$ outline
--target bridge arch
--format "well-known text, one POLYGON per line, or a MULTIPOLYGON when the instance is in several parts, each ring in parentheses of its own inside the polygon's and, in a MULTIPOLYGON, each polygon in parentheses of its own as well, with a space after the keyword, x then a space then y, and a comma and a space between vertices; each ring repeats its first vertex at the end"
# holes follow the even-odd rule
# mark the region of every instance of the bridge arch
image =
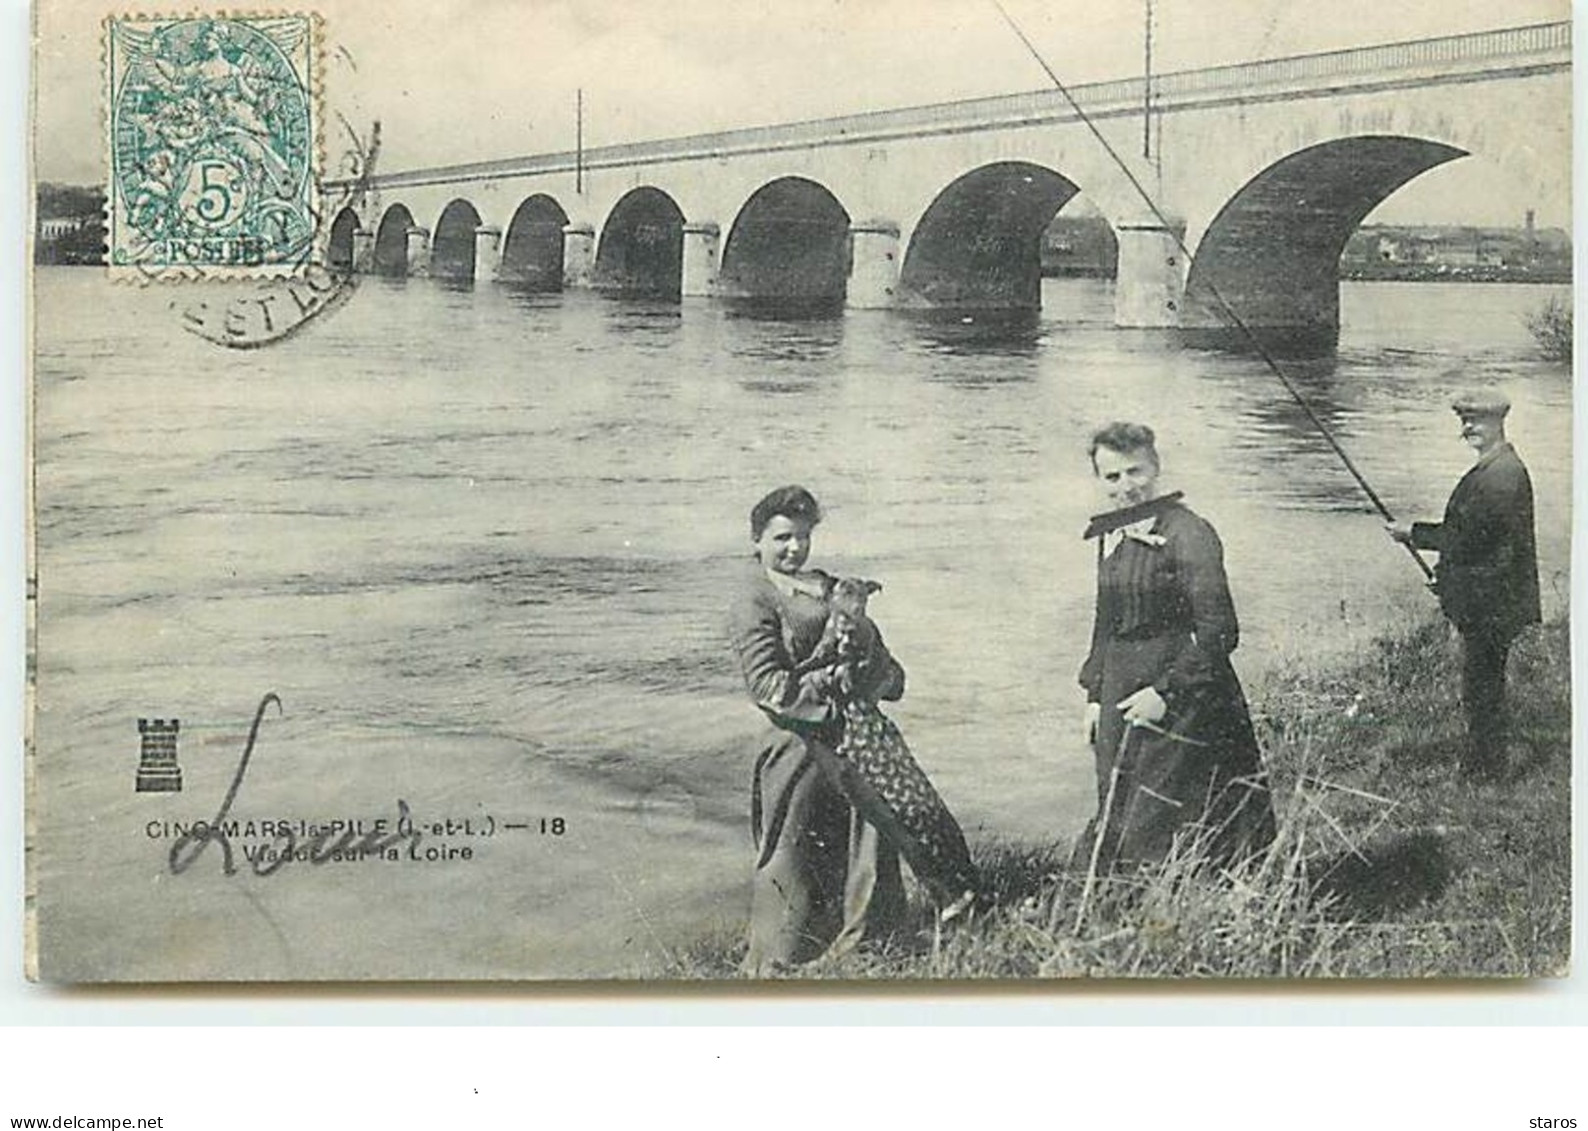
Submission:
POLYGON ((406 206, 395 202, 386 209, 378 226, 373 255, 373 271, 377 274, 392 276, 405 276, 408 272, 408 231, 416 226, 412 214, 406 206))
POLYGON ((1414 137, 1368 135, 1331 140, 1296 151, 1267 166, 1243 185, 1212 219, 1197 246, 1187 280, 1181 327, 1217 342, 1230 327, 1216 295, 1229 304, 1247 326, 1275 343, 1307 349, 1332 347, 1339 334, 1338 262, 1350 236, 1373 209, 1407 182, 1430 169, 1467 155, 1465 150, 1440 142, 1414 137))
POLYGON ((481 215, 471 202, 460 198, 450 201, 444 208, 436 224, 431 245, 431 274, 437 278, 472 281, 475 273, 476 247, 476 231, 481 225, 481 215))
POLYGON ((553 197, 544 193, 536 193, 523 200, 515 211, 503 237, 500 278, 534 291, 556 291, 562 289, 564 261, 564 228, 570 222, 567 213, 553 197))
POLYGON ((669 193, 653 187, 643 186, 631 190, 617 201, 602 228, 595 261, 594 284, 605 291, 677 300, 681 295, 684 214, 669 193))
POLYGON ((350 273, 354 266, 354 235, 360 225, 359 216, 354 208, 347 206, 341 209, 334 218, 328 235, 326 253, 326 264, 333 272, 350 273))
POLYGON ((1080 190, 1076 184, 1045 166, 1025 161, 998 161, 978 167, 954 180, 932 200, 913 230, 900 274, 899 296, 902 306, 963 309, 1039 309, 1041 276, 1040 243, 1042 232, 1061 208, 1080 190))
POLYGON ((850 266, 849 215, 837 198, 821 183, 801 176, 782 176, 763 185, 752 194, 738 212, 724 246, 719 284, 723 296, 753 300, 776 299, 842 306, 850 266))

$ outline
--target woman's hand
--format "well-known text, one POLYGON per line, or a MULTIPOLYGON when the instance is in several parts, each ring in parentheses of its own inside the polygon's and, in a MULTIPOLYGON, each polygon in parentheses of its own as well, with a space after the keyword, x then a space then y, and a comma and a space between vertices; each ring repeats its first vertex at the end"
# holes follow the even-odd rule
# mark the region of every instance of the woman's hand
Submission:
POLYGON ((1097 732, 1100 720, 1101 710, 1101 704, 1097 702, 1088 702, 1084 708, 1082 729, 1084 745, 1095 746, 1097 739, 1097 732))
POLYGON ((1127 725, 1136 725, 1144 723, 1158 723, 1167 715, 1168 705, 1155 688, 1150 685, 1142 688, 1117 704, 1127 725))
POLYGON ((832 701, 842 689, 844 664, 834 663, 811 671, 804 678, 804 684, 817 698, 832 701))

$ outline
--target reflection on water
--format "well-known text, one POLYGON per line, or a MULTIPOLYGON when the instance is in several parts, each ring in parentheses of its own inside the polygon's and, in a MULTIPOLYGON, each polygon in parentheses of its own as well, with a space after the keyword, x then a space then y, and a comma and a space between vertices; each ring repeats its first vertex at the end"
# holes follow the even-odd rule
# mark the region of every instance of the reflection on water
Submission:
MULTIPOLYGON (((1108 283, 1047 281, 1042 315, 937 318, 868 310, 831 316, 369 278, 337 315, 279 347, 230 356, 180 333, 158 289, 108 288, 95 271, 40 270, 37 429, 42 684, 53 705, 40 734, 62 769, 103 790, 102 752, 125 745, 124 720, 161 711, 220 723, 277 689, 305 746, 335 755, 304 771, 330 799, 411 794, 554 809, 597 829, 557 866, 513 870, 523 911, 490 920, 550 947, 601 906, 613 948, 714 898, 729 921, 742 913, 747 738, 759 726, 724 646, 724 604, 748 554, 747 509, 769 487, 801 481, 824 503, 814 562, 882 580, 873 609, 911 681, 894 715, 971 834, 1060 839, 1074 833, 1091 795, 1091 763, 1071 740, 1094 585, 1092 549, 1078 535, 1098 505, 1084 451, 1089 432, 1112 418, 1147 420, 1160 432, 1167 482, 1219 528, 1244 629, 1237 665, 1250 681, 1287 658, 1356 640, 1430 598, 1329 448, 1258 358, 1182 347, 1166 332, 1114 330, 1108 283), (644 834, 619 819, 644 810, 644 834)), ((1396 511, 1433 518, 1470 459, 1446 405, 1453 385, 1488 379, 1513 396, 1512 433, 1537 485, 1546 603, 1562 606, 1569 531, 1570 375, 1535 358, 1521 316, 1546 296, 1526 286, 1346 284, 1339 351, 1285 370, 1396 511)))
POLYGON ((770 340, 754 329, 749 335, 735 339, 731 347, 736 357, 751 360, 760 360, 801 364, 828 361, 841 345, 844 325, 841 320, 828 320, 787 327, 784 333, 770 340))
POLYGON ((722 316, 731 319, 747 319, 764 322, 812 322, 841 321, 844 314, 843 300, 824 297, 802 298, 734 297, 718 300, 722 316))
POLYGON ((1327 357, 1337 349, 1340 339, 1333 328, 1317 327, 1306 328, 1246 327, 1231 327, 1188 329, 1180 334, 1183 343, 1189 348, 1232 353, 1252 353, 1258 348, 1279 359, 1302 360, 1327 357))
POLYGON ((958 311, 901 311, 900 318, 907 322, 917 337, 927 348, 937 352, 960 356, 984 355, 998 357, 1030 357, 1039 349, 1043 335, 1043 321, 1040 311, 1011 310, 969 313, 958 311))

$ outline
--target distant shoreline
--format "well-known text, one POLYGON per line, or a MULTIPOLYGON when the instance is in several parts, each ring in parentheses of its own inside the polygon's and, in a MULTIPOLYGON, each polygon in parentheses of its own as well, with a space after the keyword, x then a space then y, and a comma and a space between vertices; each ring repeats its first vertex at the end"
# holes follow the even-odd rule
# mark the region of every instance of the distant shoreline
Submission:
MULTIPOLYGON (((1393 269, 1364 270, 1357 268, 1341 271, 1339 281, 1366 282, 1441 283, 1500 283, 1566 285, 1573 281, 1570 271, 1522 271, 1499 268, 1446 268, 1441 270, 1425 266, 1403 266, 1393 269)), ((1048 268, 1042 271, 1043 278, 1088 279, 1115 279, 1113 273, 1097 270, 1069 270, 1048 268)))
MULTIPOLYGON (((1437 283, 1497 283, 1551 285, 1570 285, 1573 281, 1570 272, 1539 272, 1523 273, 1501 269, 1448 269, 1443 271, 1402 269, 1395 271, 1359 271, 1342 272, 1340 281, 1364 282, 1437 283)), ((1107 272, 1092 270, 1047 270, 1042 271, 1042 278, 1112 280, 1115 276, 1107 272)), ((49 260, 35 257, 34 267, 104 267, 103 261, 73 260, 49 260)))
POLYGON ((1380 268, 1370 269, 1354 268, 1341 272, 1341 281, 1393 282, 1486 283, 1550 284, 1571 284, 1572 278, 1570 270, 1521 270, 1498 267, 1441 267, 1404 265, 1392 268, 1380 268))

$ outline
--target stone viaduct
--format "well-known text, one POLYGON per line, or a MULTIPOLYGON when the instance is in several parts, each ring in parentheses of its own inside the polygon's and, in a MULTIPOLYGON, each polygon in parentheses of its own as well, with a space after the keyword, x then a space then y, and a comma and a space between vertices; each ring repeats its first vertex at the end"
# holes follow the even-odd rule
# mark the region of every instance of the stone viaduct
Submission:
POLYGON ((1501 166, 1514 186, 1517 215, 1535 202, 1570 198, 1571 29, 1561 22, 1155 76, 1149 98, 1141 78, 1078 86, 1070 92, 1151 196, 1153 208, 1057 90, 523 157, 379 174, 359 203, 335 215, 325 255, 336 269, 507 281, 544 289, 588 286, 682 298, 800 301, 857 307, 1007 309, 1039 306, 1039 235, 1059 209, 1080 192, 1109 220, 1119 244, 1115 321, 1122 326, 1215 330, 1228 324, 1217 295, 1254 328, 1333 339, 1338 330, 1337 262, 1349 236, 1371 210, 1413 177, 1469 155, 1501 166))

